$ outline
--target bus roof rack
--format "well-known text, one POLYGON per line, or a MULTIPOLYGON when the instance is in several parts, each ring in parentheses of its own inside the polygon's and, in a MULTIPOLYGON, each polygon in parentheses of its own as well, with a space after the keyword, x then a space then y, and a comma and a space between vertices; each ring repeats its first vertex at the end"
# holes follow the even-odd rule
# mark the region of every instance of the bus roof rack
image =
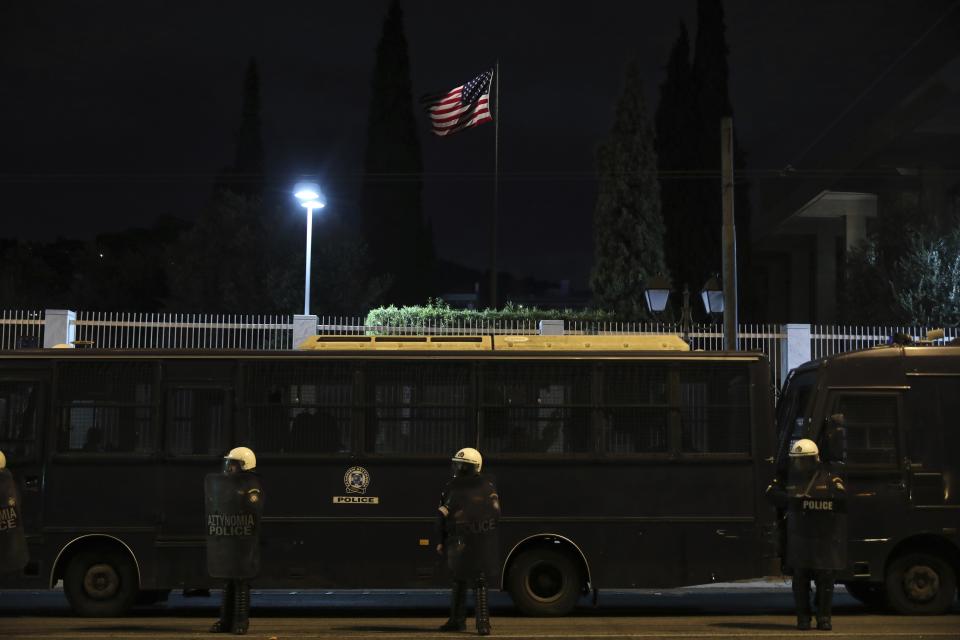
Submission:
POLYGON ((690 351, 689 345, 676 334, 636 334, 632 335, 569 335, 559 336, 525 335, 441 336, 384 336, 360 335, 312 336, 301 343, 298 348, 302 350, 335 351, 366 350, 393 351, 617 351, 690 351))
POLYGON ((689 345, 679 336, 672 334, 628 334, 626 335, 575 335, 553 336, 534 335, 524 336, 498 335, 494 337, 494 351, 556 350, 566 351, 690 351, 689 345))
POLYGON ((357 335, 351 336, 337 335, 333 336, 317 335, 304 340, 298 348, 302 350, 319 350, 332 351, 355 350, 406 351, 436 351, 440 350, 457 351, 489 351, 493 349, 491 336, 425 336, 409 335, 387 336, 357 335))

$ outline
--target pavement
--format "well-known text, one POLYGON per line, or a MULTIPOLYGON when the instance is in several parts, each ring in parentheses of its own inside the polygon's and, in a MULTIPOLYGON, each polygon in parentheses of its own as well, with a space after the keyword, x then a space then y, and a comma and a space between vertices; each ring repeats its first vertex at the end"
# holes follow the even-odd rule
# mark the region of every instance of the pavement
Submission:
MULTIPOLYGON (((493 637, 515 639, 556 638, 602 638, 611 640, 639 638, 750 638, 755 640, 794 637, 799 635, 828 636, 825 632, 795 630, 789 583, 764 581, 664 590, 601 591, 596 608, 589 597, 583 599, 573 615, 561 618, 526 618, 516 614, 506 593, 492 593, 493 637)), ((248 637, 266 640, 313 638, 420 639, 466 637, 465 633, 440 633, 435 629, 446 617, 448 592, 441 590, 309 590, 303 591, 255 590, 252 597, 254 610, 248 637)), ((73 617, 60 590, 48 591, 0 591, 0 637, 30 640, 91 640, 127 638, 211 638, 206 630, 216 616, 220 593, 214 592, 211 597, 188 598, 174 592, 166 603, 136 608, 128 617, 106 619, 73 617)), ((960 638, 960 603, 946 616, 908 617, 867 610, 838 587, 835 599, 834 630, 829 637, 847 638, 960 638)), ((473 631, 473 621, 468 619, 468 633, 473 631)))

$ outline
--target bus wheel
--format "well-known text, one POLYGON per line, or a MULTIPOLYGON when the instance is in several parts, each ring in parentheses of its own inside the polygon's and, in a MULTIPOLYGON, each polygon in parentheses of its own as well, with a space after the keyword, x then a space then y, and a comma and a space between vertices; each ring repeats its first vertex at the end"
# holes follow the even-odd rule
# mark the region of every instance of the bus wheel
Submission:
POLYGON ((933 615, 946 613, 953 604, 957 591, 956 578, 953 568, 940 557, 926 553, 909 553, 894 560, 889 566, 886 577, 886 588, 887 600, 896 612, 907 615, 933 615))
POLYGON ((524 552, 514 561, 509 569, 507 586, 514 603, 523 614, 533 616, 562 616, 573 610, 581 592, 582 580, 579 568, 568 555, 554 550, 535 548, 524 552))
POLYGON ((123 615, 133 604, 138 591, 136 571, 131 559, 124 553, 113 549, 98 549, 80 552, 71 559, 64 574, 64 591, 74 612, 84 617, 113 617, 123 615))
POLYGON ((883 583, 864 581, 851 581, 844 584, 846 590, 849 595, 870 609, 880 610, 886 607, 886 601, 883 583))

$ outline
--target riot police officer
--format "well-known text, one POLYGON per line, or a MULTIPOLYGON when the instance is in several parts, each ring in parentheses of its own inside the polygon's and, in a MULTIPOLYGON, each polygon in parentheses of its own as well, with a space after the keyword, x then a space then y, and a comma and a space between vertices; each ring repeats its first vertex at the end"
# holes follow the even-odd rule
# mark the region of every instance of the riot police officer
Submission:
POLYGON ((249 623, 250 591, 249 580, 259 574, 260 562, 259 537, 264 498, 260 481, 254 470, 256 466, 256 457, 248 447, 233 448, 224 458, 222 472, 208 474, 205 479, 205 507, 208 573, 211 577, 226 579, 219 620, 209 630, 242 635, 246 633, 249 623))
POLYGON ((776 478, 767 489, 768 498, 779 507, 786 509, 787 531, 787 543, 786 564, 793 570, 793 590, 797 615, 797 628, 803 630, 810 629, 811 620, 810 581, 816 582, 816 607, 817 629, 832 630, 831 611, 835 574, 846 567, 846 510, 845 489, 841 478, 833 473, 829 467, 821 461, 816 443, 808 439, 800 439, 792 445, 789 454, 789 468, 786 488, 776 478))
POLYGON ((466 592, 469 584, 475 589, 477 630, 479 635, 489 635, 491 631, 488 606, 487 581, 495 578, 499 567, 499 544, 497 529, 500 513, 500 500, 493 482, 481 474, 482 456, 475 448, 462 448, 451 459, 453 476, 441 494, 438 519, 438 531, 441 541, 437 548, 438 553, 445 556, 453 578, 450 618, 439 628, 443 631, 463 631, 466 627, 466 592))
POLYGON ((25 567, 28 561, 28 553, 21 514, 19 495, 12 474, 6 467, 6 457, 0 450, 0 574, 20 571, 25 567))

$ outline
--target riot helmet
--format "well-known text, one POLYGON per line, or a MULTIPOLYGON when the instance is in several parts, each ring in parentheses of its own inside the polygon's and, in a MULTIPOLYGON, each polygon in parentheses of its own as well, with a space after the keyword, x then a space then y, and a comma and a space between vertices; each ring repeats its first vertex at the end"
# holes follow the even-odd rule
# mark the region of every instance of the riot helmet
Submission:
POLYGON ((792 444, 789 452, 790 474, 795 483, 801 483, 808 482, 819 466, 819 450, 815 442, 809 439, 800 439, 792 444))
POLYGON ((6 458, 3 452, 1 450, 0 453, 0 470, 2 470, 6 468, 6 458))
POLYGON ((453 475, 456 476, 464 476, 479 473, 482 467, 482 457, 479 451, 473 448, 467 447, 461 449, 451 458, 453 475))
POLYGON ((250 449, 246 447, 236 447, 229 452, 224 458, 224 472, 251 471, 256 468, 256 458, 254 452, 250 449))

